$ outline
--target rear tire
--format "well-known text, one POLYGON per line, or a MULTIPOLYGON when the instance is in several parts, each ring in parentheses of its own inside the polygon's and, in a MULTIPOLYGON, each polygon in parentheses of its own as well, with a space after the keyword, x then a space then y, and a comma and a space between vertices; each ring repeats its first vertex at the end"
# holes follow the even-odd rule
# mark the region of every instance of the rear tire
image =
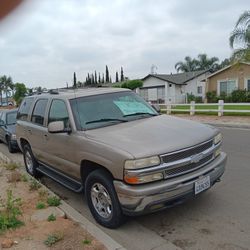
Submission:
POLYGON ((12 153, 16 152, 15 151, 14 147, 12 146, 11 141, 9 137, 6 138, 8 139, 6 139, 9 152, 12 153))
POLYGON ((89 174, 86 180, 85 189, 85 193, 90 211, 91 211, 92 215, 98 223, 105 227, 110 228, 116 228, 120 226, 124 222, 124 218, 120 204, 115 190, 113 184, 113 179, 104 169, 99 169, 94 171, 89 174))
POLYGON ((23 153, 24 161, 26 169, 27 172, 32 176, 36 178, 42 177, 41 176, 42 174, 37 171, 37 169, 39 165, 34 156, 32 152, 31 147, 27 144, 26 143, 23 147, 23 153))

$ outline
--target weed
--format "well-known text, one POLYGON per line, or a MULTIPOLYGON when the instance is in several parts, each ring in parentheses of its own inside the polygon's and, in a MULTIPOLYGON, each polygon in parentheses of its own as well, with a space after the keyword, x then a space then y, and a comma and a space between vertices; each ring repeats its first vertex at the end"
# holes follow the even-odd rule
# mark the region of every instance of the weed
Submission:
POLYGON ((40 199, 44 200, 45 198, 45 201, 48 195, 48 191, 44 189, 42 189, 38 191, 38 192, 40 199))
POLYGON ((29 189, 32 190, 39 190, 37 189, 41 188, 41 184, 36 180, 32 178, 33 179, 30 179, 29 189))
POLYGON ((49 206, 59 206, 61 203, 60 198, 59 198, 56 196, 52 196, 47 198, 47 202, 49 206))
POLYGON ((52 222, 50 221, 55 221, 56 220, 56 216, 54 214, 50 214, 47 219, 47 221, 52 222))
POLYGON ((19 198, 14 198, 13 195, 12 190, 7 190, 7 197, 6 201, 2 201, 4 200, 0 199, 0 207, 2 208, 0 212, 0 231, 4 231, 10 228, 15 228, 20 226, 24 224, 23 222, 18 219, 18 216, 22 214, 20 209, 21 203, 21 199, 19 198))
POLYGON ((21 177, 21 181, 26 182, 28 182, 28 176, 26 174, 22 174, 21 177))
POLYGON ((50 234, 44 242, 45 245, 49 247, 50 247, 59 241, 63 239, 64 236, 62 232, 57 232, 50 234))
POLYGON ((89 239, 84 239, 83 241, 82 239, 82 244, 85 245, 90 245, 92 241, 89 239))
POLYGON ((17 163, 13 162, 8 162, 10 163, 6 163, 3 165, 6 169, 11 171, 16 169, 20 167, 17 163))
POLYGON ((46 207, 44 203, 42 202, 38 202, 36 205, 36 209, 44 209, 46 207))

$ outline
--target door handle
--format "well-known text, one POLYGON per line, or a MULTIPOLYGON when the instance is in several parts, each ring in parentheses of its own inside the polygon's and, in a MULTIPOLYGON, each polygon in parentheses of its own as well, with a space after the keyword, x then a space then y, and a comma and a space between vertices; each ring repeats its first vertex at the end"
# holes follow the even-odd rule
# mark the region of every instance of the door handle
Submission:
POLYGON ((49 139, 48 134, 44 134, 44 137, 47 141, 49 139))
POLYGON ((28 131, 28 133, 32 134, 32 130, 30 129, 26 130, 28 131))

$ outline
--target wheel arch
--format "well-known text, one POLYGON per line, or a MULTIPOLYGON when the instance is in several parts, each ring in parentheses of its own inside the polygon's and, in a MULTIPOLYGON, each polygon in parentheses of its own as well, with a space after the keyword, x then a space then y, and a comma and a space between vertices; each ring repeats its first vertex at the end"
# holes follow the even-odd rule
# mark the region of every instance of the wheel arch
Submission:
POLYGON ((114 179, 114 177, 110 171, 105 167, 104 166, 92 161, 88 160, 82 160, 80 170, 81 178, 83 185, 85 185, 86 179, 89 174, 94 171, 98 169, 102 169, 103 170, 110 175, 111 178, 114 179))

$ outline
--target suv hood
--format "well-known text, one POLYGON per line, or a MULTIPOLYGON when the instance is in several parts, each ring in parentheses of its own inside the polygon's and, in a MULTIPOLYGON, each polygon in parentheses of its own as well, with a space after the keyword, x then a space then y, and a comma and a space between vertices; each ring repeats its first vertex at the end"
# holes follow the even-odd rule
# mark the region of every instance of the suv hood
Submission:
POLYGON ((219 131, 212 127, 195 122, 171 116, 163 115, 159 115, 159 116, 136 120, 129 122, 86 131, 85 130, 85 135, 89 138, 116 148, 118 148, 130 153, 136 158, 138 158, 167 153, 189 147, 203 142, 212 138, 219 131))

